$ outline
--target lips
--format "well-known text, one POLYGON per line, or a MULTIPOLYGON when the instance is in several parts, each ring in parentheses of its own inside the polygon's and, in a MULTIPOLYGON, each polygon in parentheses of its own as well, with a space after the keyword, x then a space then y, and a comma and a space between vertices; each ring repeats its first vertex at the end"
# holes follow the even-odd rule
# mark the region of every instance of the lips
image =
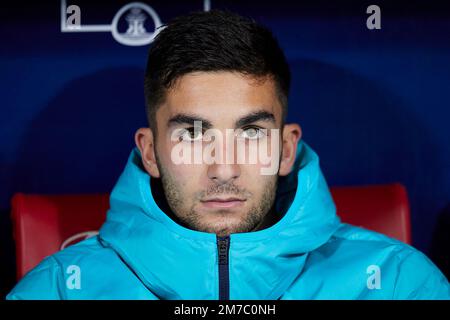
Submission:
POLYGON ((216 197, 217 198, 212 198, 200 201, 205 207, 210 208, 233 208, 241 206, 245 203, 246 200, 244 199, 239 198, 235 197, 222 198, 216 197))
POLYGON ((203 200, 201 201, 204 202, 212 201, 219 202, 238 201, 245 201, 245 199, 243 199, 236 197, 230 197, 226 198, 214 197, 215 198, 211 198, 203 200))

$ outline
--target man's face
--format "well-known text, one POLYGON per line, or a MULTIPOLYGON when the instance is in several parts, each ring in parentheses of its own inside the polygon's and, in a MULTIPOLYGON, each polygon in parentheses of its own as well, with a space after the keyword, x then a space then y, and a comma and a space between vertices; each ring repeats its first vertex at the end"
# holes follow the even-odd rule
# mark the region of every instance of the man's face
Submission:
POLYGON ((268 214, 274 202, 278 176, 277 172, 269 175, 260 173, 262 168, 267 166, 267 162, 263 163, 259 157, 253 163, 242 163, 237 158, 238 148, 247 152, 255 152, 250 145, 257 142, 267 148, 269 154, 278 165, 280 154, 273 151, 273 143, 281 148, 281 136, 273 134, 273 129, 281 129, 282 108, 278 99, 274 82, 270 77, 258 82, 239 73, 225 72, 197 72, 182 76, 167 93, 165 102, 160 106, 156 114, 157 124, 157 132, 155 153, 165 195, 169 206, 178 219, 187 227, 195 230, 213 233, 223 236, 235 233, 257 230, 266 224, 269 218, 268 214), (185 151, 190 148, 194 154, 194 144, 204 147, 212 141, 204 141, 202 133, 210 128, 223 136, 223 143, 220 149, 224 157, 227 153, 232 162, 186 163, 178 164, 174 160, 174 148, 181 145, 185 151), (201 121, 201 128, 197 127, 200 122, 193 121, 201 121), (230 129, 236 130, 230 134, 230 129))

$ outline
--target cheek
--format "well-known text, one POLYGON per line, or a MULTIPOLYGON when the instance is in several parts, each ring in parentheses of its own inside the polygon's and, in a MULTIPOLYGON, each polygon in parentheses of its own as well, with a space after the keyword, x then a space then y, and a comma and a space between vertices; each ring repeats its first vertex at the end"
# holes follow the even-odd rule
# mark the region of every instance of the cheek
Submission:
POLYGON ((258 195, 262 194, 267 187, 274 178, 274 176, 268 175, 262 175, 261 172, 265 166, 260 163, 250 165, 245 165, 241 167, 241 177, 242 187, 253 193, 254 195, 258 194, 258 195))
POLYGON ((249 142, 245 147, 245 153, 249 160, 248 163, 253 164, 260 174, 265 175, 272 175, 276 173, 278 168, 281 152, 281 145, 280 140, 276 133, 271 133, 269 137, 262 138, 262 139, 249 142))
POLYGON ((184 164, 177 165, 170 163, 167 168, 180 189, 186 194, 188 193, 191 194, 201 189, 201 180, 203 169, 201 165, 182 165, 184 164))

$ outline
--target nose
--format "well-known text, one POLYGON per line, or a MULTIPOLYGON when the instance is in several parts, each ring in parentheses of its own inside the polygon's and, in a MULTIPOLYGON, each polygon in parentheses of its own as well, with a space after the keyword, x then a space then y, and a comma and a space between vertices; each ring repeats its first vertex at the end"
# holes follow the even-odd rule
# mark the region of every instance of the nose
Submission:
POLYGON ((208 166, 208 178, 220 185, 236 179, 240 176, 240 168, 238 164, 225 164, 214 163, 208 166))
MULTIPOLYGON (((219 185, 224 184, 239 177, 241 173, 240 165, 236 162, 236 152, 234 142, 232 139, 233 143, 230 145, 224 143, 220 146, 222 154, 222 156, 217 157, 223 161, 216 161, 212 163, 208 166, 208 178, 212 180, 219 185)), ((228 136, 227 139, 230 139, 228 136)))

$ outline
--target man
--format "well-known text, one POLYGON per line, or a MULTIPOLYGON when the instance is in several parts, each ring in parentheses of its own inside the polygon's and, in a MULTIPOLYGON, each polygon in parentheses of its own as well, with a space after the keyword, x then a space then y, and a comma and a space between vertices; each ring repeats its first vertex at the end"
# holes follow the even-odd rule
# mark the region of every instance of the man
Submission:
POLYGON ((8 294, 8 299, 449 299, 449 285, 445 277, 424 255, 408 245, 374 232, 340 223, 316 154, 302 139, 299 124, 285 124, 290 78, 290 71, 283 53, 270 31, 250 20, 228 12, 211 11, 190 14, 173 20, 159 33, 150 50, 145 80, 145 90, 149 128, 140 128, 135 135, 136 148, 132 151, 125 169, 111 194, 109 212, 98 236, 88 239, 46 258, 8 294), (256 161, 248 160, 257 153, 256 161))

